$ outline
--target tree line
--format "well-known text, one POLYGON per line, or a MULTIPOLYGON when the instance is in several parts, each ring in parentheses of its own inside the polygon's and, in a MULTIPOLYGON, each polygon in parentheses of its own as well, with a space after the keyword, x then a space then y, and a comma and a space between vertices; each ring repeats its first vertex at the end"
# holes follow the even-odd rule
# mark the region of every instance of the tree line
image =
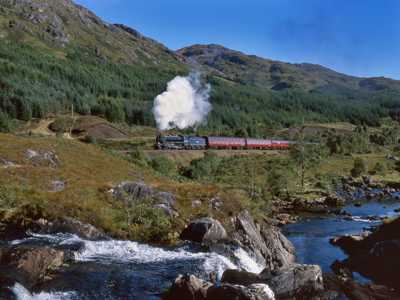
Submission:
MULTIPOLYGON (((68 112, 73 103, 77 112, 84 115, 90 114, 103 116, 113 122, 124 122, 131 124, 154 126, 154 119, 151 110, 154 97, 164 90, 168 81, 177 75, 186 74, 188 70, 185 66, 176 64, 154 66, 144 65, 128 65, 115 63, 96 57, 89 49, 69 47, 65 56, 57 56, 50 52, 42 51, 25 44, 4 41, 0 45, 0 127, 3 131, 9 128, 10 119, 29 120, 33 118, 41 118, 50 113, 68 112)), ((220 134, 236 134, 246 136, 264 136, 269 128, 286 127, 303 122, 320 122, 343 121, 374 126, 379 125, 381 117, 388 116, 390 111, 400 107, 400 101, 395 94, 383 91, 351 99, 332 95, 328 96, 317 92, 312 93, 297 89, 282 91, 276 91, 248 85, 229 82, 213 75, 208 75, 205 79, 212 84, 211 100, 213 108, 207 123, 200 128, 200 132, 220 134)))

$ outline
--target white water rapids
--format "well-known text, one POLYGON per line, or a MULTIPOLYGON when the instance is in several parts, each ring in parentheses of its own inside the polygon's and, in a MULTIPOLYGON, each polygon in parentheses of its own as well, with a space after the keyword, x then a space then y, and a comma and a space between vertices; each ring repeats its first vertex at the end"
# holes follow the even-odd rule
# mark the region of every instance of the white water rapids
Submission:
POLYGON ((49 293, 41 292, 43 293, 34 294, 30 293, 24 286, 18 283, 15 283, 15 284, 11 289, 14 294, 15 295, 17 300, 68 300, 72 299, 74 295, 76 294, 72 292, 56 293, 49 293))
MULTIPOLYGON (((27 242, 42 241, 46 241, 50 244, 54 245, 63 246, 73 245, 79 243, 83 245, 80 251, 75 253, 75 261, 84 263, 87 262, 93 262, 105 265, 112 265, 147 264, 150 266, 167 266, 175 263, 184 265, 188 263, 195 265, 198 272, 204 279, 208 279, 208 274, 215 272, 220 280, 223 273, 226 269, 243 269, 247 271, 257 273, 261 272, 263 268, 252 259, 247 252, 240 248, 236 249, 233 253, 233 257, 229 258, 213 252, 195 252, 188 246, 172 249, 163 248, 150 246, 132 241, 109 240, 101 241, 92 241, 84 240, 74 235, 63 234, 51 235, 42 235, 32 234, 31 238, 11 242, 15 245, 27 242)), ((51 300, 80 299, 78 292, 74 291, 59 293, 48 293, 32 294, 21 285, 18 282, 12 289, 18 300, 51 300)), ((180 274, 172 274, 175 277, 180 274)))

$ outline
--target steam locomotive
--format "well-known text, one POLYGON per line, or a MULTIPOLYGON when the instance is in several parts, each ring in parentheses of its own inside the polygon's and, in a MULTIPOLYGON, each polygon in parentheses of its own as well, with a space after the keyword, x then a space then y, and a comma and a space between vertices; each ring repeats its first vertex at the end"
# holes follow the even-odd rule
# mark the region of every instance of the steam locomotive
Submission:
POLYGON ((216 149, 253 149, 268 150, 266 149, 275 150, 285 150, 289 149, 292 142, 284 140, 261 139, 234 137, 197 136, 186 136, 182 135, 172 136, 167 136, 157 135, 155 147, 160 150, 193 150, 216 149))

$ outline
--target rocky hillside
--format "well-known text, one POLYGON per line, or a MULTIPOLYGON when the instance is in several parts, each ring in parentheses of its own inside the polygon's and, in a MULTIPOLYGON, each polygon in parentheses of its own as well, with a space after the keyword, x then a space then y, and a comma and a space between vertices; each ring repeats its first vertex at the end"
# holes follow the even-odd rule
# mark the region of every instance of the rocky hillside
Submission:
POLYGON ((283 90, 291 88, 300 88, 309 91, 317 91, 332 94, 349 94, 359 92, 376 92, 381 90, 400 92, 400 82, 382 77, 378 78, 359 78, 339 73, 319 65, 305 63, 299 64, 293 64, 267 59, 252 55, 248 55, 241 52, 229 49, 219 45, 210 44, 212 45, 195 45, 178 50, 177 53, 186 57, 190 62, 204 67, 212 73, 235 82, 254 85, 260 87, 266 87, 273 90, 283 90))
POLYGON ((177 56, 163 45, 151 39, 145 37, 135 30, 120 24, 110 24, 102 20, 90 11, 70 0, 0 0, 0 39, 12 38, 30 43, 40 47, 56 49, 62 53, 65 47, 83 47, 91 50, 93 55, 106 59, 111 59, 116 62, 127 63, 154 64, 177 63, 177 56))
POLYGON ((155 126, 152 108, 154 98, 165 90, 167 83, 177 75, 187 74, 192 67, 204 70, 203 75, 212 86, 211 100, 213 109, 202 134, 267 136, 271 128, 289 127, 302 122, 331 122, 344 121, 356 124, 364 123, 375 126, 395 108, 400 108, 400 82, 384 78, 357 78, 341 74, 320 66, 305 64, 298 65, 274 61, 244 54, 215 45, 204 46, 196 45, 174 52, 152 39, 145 37, 135 30, 122 25, 107 23, 85 8, 76 4, 71 0, 0 0, 0 131, 13 131, 15 119, 26 121, 36 118, 43 118, 52 113, 69 113, 73 103, 76 113, 106 117, 108 121, 140 125, 155 126))

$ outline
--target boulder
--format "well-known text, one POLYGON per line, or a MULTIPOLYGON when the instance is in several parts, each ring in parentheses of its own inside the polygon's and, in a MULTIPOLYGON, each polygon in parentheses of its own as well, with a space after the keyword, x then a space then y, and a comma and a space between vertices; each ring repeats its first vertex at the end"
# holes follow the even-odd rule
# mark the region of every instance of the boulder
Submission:
POLYGON ((362 243, 361 243, 364 239, 364 237, 360 235, 346 235, 344 236, 331 238, 330 241, 331 244, 337 246, 341 248, 347 253, 355 253, 360 247, 362 243))
POLYGON ((171 287, 167 293, 163 295, 163 300, 203 300, 207 299, 207 291, 211 284, 202 280, 198 278, 193 275, 184 275, 186 276, 179 275, 175 280, 171 287))
POLYGON ((44 150, 37 150, 27 149, 25 153, 25 156, 28 161, 32 164, 36 166, 49 167, 55 168, 59 167, 60 163, 60 161, 58 157, 54 151, 44 150))
POLYGON ((331 243, 340 247, 348 254, 348 258, 341 262, 342 266, 354 272, 357 272, 364 276, 372 279, 375 283, 382 284, 395 289, 399 291, 400 281, 400 262, 397 255, 400 251, 400 219, 398 218, 393 220, 385 222, 377 228, 371 233, 360 236, 346 236, 333 239, 331 243))
POLYGON ((143 182, 135 182, 127 181, 121 183, 111 190, 112 195, 119 200, 123 201, 129 205, 133 206, 143 201, 147 200, 151 200, 153 204, 153 207, 159 209, 165 213, 169 217, 176 217, 180 215, 177 212, 174 207, 176 202, 176 198, 173 194, 168 192, 158 191, 147 185, 143 182))
POLYGON ((13 247, 1 249, 0 256, 0 273, 5 277, 20 282, 26 287, 31 288, 51 278, 51 274, 65 263, 71 259, 71 255, 63 250, 58 250, 47 247, 25 247, 13 246, 13 247))
POLYGON ((142 200, 153 197, 154 193, 153 189, 142 182, 130 182, 126 181, 128 182, 123 182, 118 185, 113 189, 111 191, 114 196, 115 197, 120 200, 133 201, 138 200, 142 200))
POLYGON ((221 280, 222 283, 236 284, 241 285, 247 286, 253 284, 259 283, 263 283, 263 281, 257 274, 241 270, 233 269, 227 269, 223 274, 221 280))
POLYGON ((223 201, 218 197, 213 197, 215 198, 210 199, 209 203, 210 207, 211 208, 215 210, 221 210, 221 209, 223 205, 223 201))
POLYGON ((197 208, 201 207, 202 203, 202 201, 197 199, 195 199, 191 201, 191 204, 192 208, 197 208))
POLYGON ((65 217, 65 218, 53 221, 53 222, 43 219, 39 219, 36 223, 40 229, 38 231, 41 233, 51 234, 58 233, 67 233, 74 234, 84 239, 91 240, 99 240, 108 239, 104 232, 98 229, 90 224, 84 223, 72 218, 65 217))
POLYGON ((372 177, 367 175, 363 175, 362 178, 363 183, 368 186, 369 184, 370 186, 373 182, 372 177))
POLYGON ((187 226, 181 234, 180 238, 182 239, 204 244, 213 244, 222 241, 227 240, 228 236, 224 228, 219 221, 211 218, 202 218, 193 221, 187 226))
POLYGON ((330 274, 326 274, 324 278, 326 289, 333 291, 337 291, 342 297, 338 299, 342 299, 362 300, 369 299, 384 300, 388 299, 399 300, 400 298, 400 294, 394 290, 390 288, 381 285, 371 284, 366 284, 364 285, 357 282, 352 279, 337 276, 330 274))
POLYGON ((294 257, 295 250, 290 241, 282 234, 278 228, 272 226, 266 225, 261 228, 256 226, 252 217, 246 210, 236 217, 234 223, 235 229, 232 235, 233 240, 237 242, 240 246, 248 252, 250 256, 256 260, 260 264, 266 266, 269 270, 273 270, 288 266, 295 261, 295 255, 294 257))
POLYGON ((253 298, 251 299, 258 300, 274 300, 275 298, 274 292, 272 291, 268 285, 264 284, 253 284, 247 287, 251 295, 253 295, 253 298))
POLYGON ((275 300, 274 294, 269 287, 265 284, 254 284, 246 287, 239 285, 224 284, 220 286, 213 286, 208 289, 207 296, 206 300, 275 300))
POLYGON ((172 207, 175 205, 176 201, 175 197, 172 193, 166 192, 155 192, 154 194, 154 198, 157 202, 157 203, 166 205, 170 207, 172 207))
POLYGON ((65 190, 67 184, 66 181, 60 180, 54 180, 51 182, 51 186, 52 186, 50 191, 53 192, 61 192, 65 190))
POLYGON ((306 297, 311 297, 319 293, 324 290, 323 280, 321 268, 317 265, 308 265, 294 264, 288 267, 277 270, 271 271, 267 269, 262 272, 259 276, 263 279, 274 292, 277 298, 282 299, 293 297, 304 299, 309 299, 306 297))

